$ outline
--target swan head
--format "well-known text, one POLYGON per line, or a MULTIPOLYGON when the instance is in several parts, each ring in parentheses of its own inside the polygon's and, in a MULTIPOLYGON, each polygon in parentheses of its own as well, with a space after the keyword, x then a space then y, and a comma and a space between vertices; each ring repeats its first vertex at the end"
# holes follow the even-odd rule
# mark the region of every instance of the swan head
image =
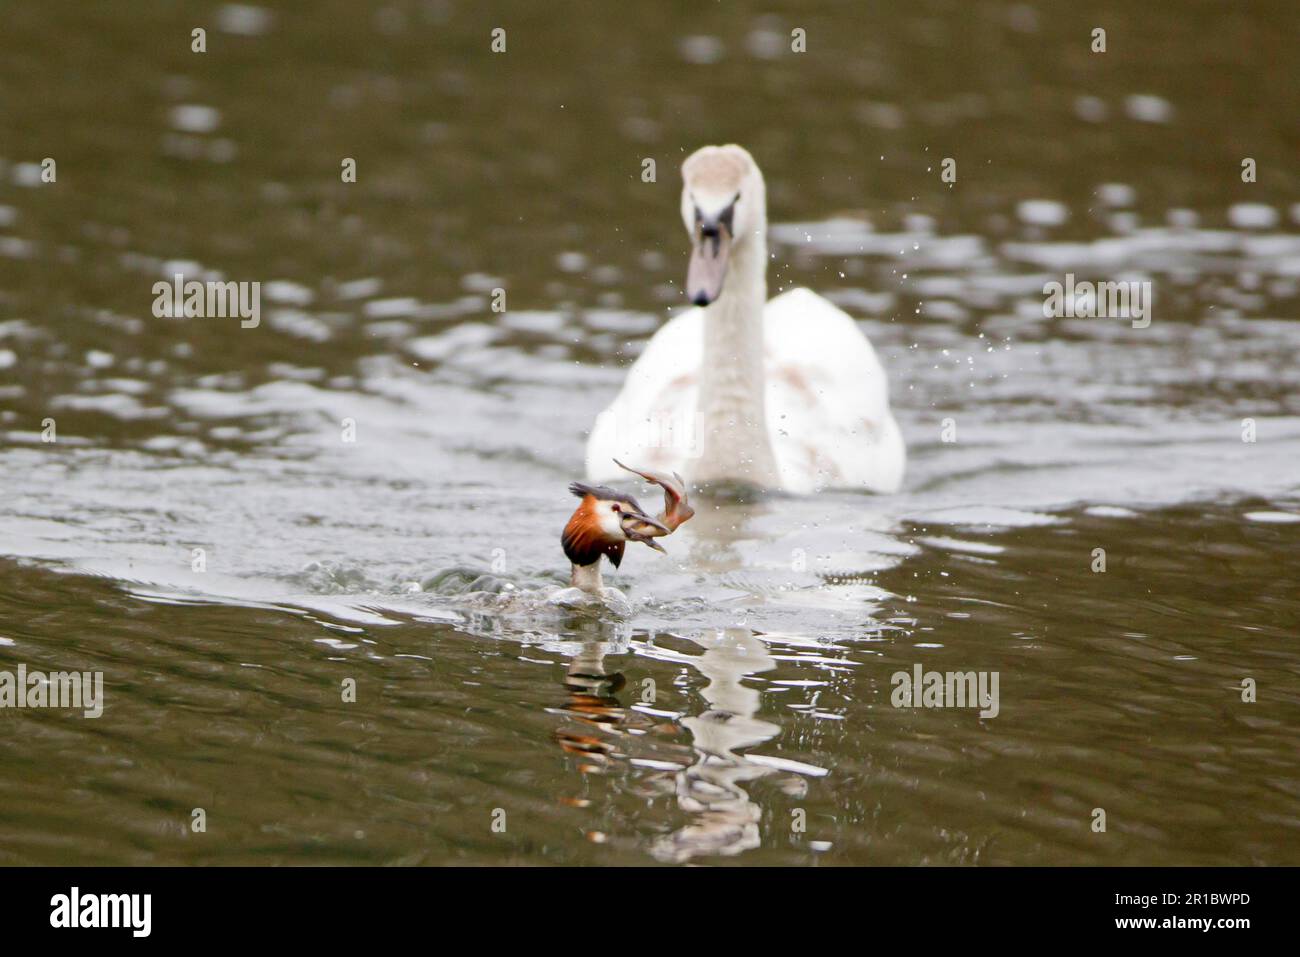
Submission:
POLYGON ((604 486, 592 486, 575 482, 570 485, 570 492, 582 500, 564 529, 562 542, 566 555, 574 565, 585 566, 597 562, 604 553, 617 568, 621 562, 626 541, 639 541, 661 552, 665 551, 653 538, 670 532, 661 522, 647 515, 634 498, 604 486))
POLYGON ((702 147, 687 158, 682 165, 683 188, 681 202, 682 219, 693 244, 687 280, 687 295, 695 305, 706 306, 721 295, 733 249, 740 250, 765 233, 766 224, 764 180, 749 151, 736 145, 702 147))

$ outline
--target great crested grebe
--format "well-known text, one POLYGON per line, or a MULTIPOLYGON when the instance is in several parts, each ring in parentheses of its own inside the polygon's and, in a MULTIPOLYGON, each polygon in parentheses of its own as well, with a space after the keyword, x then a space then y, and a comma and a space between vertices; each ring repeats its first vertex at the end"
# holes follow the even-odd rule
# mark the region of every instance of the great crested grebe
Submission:
MULTIPOLYGON (((564 551, 571 563, 571 592, 575 591, 600 599, 623 599, 621 593, 602 584, 601 557, 607 557, 617 569, 620 565, 627 542, 641 542, 658 551, 667 553, 655 539, 670 534, 695 514, 687 500, 685 484, 679 476, 630 468, 618 462, 618 467, 661 487, 664 491, 665 508, 657 518, 650 517, 633 497, 604 486, 593 486, 575 482, 568 489, 582 500, 564 528, 561 539, 564 551)), ((557 598, 562 601, 575 596, 562 593, 557 598)))
POLYGON ((810 290, 796 287, 766 302, 766 211, 764 178, 749 153, 737 145, 701 147, 682 164, 681 214, 692 243, 686 290, 696 308, 670 320, 654 335, 630 370, 617 399, 598 417, 588 443, 586 465, 590 480, 610 478, 615 455, 681 474, 696 485, 731 481, 802 494, 825 488, 854 488, 890 493, 900 486, 905 462, 905 445, 890 410, 885 374, 872 347, 850 316, 810 290))

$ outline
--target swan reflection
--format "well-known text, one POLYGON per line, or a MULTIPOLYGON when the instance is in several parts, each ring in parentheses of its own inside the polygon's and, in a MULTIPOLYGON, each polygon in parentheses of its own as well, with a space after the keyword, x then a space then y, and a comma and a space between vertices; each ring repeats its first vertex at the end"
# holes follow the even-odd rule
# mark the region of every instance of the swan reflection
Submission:
POLYGON ((730 628, 689 639, 705 650, 687 659, 709 682, 700 692, 711 707, 680 722, 692 735, 696 761, 676 776, 676 795, 679 806, 692 817, 690 823, 653 842, 650 852, 659 860, 682 863, 700 855, 734 855, 759 846, 762 811, 742 785, 773 772, 772 768, 749 762, 736 751, 768 742, 780 732, 780 725, 755 717, 761 705, 760 691, 741 684, 743 678, 771 670, 777 666, 766 645, 747 628, 730 628))
POLYGON ((585 774, 605 772, 612 760, 624 759, 659 776, 647 793, 671 795, 688 819, 685 824, 652 840, 648 851, 659 861, 678 863, 713 855, 732 856, 761 846, 762 808, 747 791, 749 783, 771 774, 793 770, 803 775, 820 776, 824 769, 744 752, 774 739, 782 727, 758 716, 762 704, 761 691, 743 683, 746 678, 773 670, 777 664, 764 641, 747 628, 735 627, 682 637, 703 651, 691 655, 657 646, 656 657, 687 665, 707 680, 699 693, 708 707, 682 718, 649 708, 645 702, 626 706, 619 698, 624 691, 639 699, 644 686, 608 666, 606 658, 631 651, 626 641, 585 639, 569 662, 564 681, 567 694, 564 711, 575 724, 556 731, 556 740, 565 752, 579 758, 578 770, 585 774), (647 735, 658 742, 652 759, 632 756, 632 737, 646 742, 647 735), (674 745, 664 737, 679 737, 682 728, 690 735, 689 745, 674 745))

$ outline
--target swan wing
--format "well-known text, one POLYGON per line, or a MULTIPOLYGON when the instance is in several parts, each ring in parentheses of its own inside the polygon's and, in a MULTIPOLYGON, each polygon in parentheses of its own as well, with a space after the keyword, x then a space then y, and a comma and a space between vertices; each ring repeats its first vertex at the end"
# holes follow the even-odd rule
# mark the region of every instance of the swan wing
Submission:
POLYGON ((771 299, 764 309, 767 417, 783 490, 804 493, 824 488, 859 488, 879 492, 895 492, 901 483, 906 456, 902 437, 890 409, 886 375, 869 341, 849 315, 809 289, 795 288, 771 299))
POLYGON ((688 472, 687 463, 698 455, 698 442, 695 433, 695 413, 703 345, 703 310, 695 307, 672 318, 654 334, 628 372, 622 389, 611 405, 598 415, 587 445, 585 472, 590 480, 601 481, 626 477, 612 459, 618 458, 639 468, 671 472, 688 472))

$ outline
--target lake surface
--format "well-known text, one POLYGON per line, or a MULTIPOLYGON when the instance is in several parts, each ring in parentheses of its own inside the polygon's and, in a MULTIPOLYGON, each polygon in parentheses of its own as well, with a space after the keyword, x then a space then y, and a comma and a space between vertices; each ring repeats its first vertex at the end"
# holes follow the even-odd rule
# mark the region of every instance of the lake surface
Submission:
POLYGON ((0 709, 0 864, 1300 864, 1300 86, 1295 82, 1300 13, 1294 3, 1109 5, 1094 13, 1055 3, 509 5, 400 1, 365 10, 341 0, 256 6, 142 2, 22 4, 7 9, 0 59, 0 671, 103 671, 104 714, 0 709), (559 543, 588 430, 647 339, 681 303, 688 245, 677 213, 678 163, 700 144, 735 141, 751 149, 768 178, 772 290, 808 285, 856 317, 883 360, 910 458, 902 493, 706 501, 661 555, 637 548, 608 579, 632 599, 630 616, 560 609, 544 601, 569 575, 559 543), (153 284, 175 274, 262 283, 262 320, 155 318, 153 284), (1045 282, 1150 281, 1153 321, 1043 318, 1045 282), (1000 709, 893 707, 893 675, 923 670, 999 673, 1000 709), (191 29, 206 27, 206 53, 191 53, 191 29), (343 159, 356 159, 357 183, 340 182, 343 159))

